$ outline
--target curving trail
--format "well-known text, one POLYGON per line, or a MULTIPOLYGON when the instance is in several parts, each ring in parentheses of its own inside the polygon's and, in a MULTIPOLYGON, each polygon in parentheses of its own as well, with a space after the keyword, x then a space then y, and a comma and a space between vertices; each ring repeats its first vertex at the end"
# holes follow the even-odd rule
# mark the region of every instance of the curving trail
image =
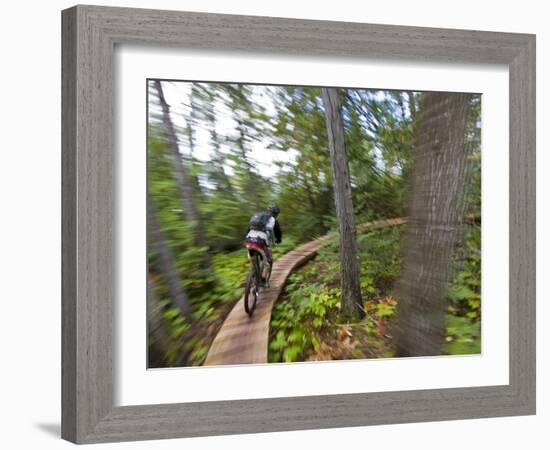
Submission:
MULTIPOLYGON (((256 308, 251 318, 244 311, 243 297, 238 301, 223 323, 210 348, 203 365, 219 365, 265 363, 267 362, 269 330, 272 307, 280 295, 289 274, 315 256, 318 250, 334 235, 329 234, 320 238, 301 245, 276 260, 273 267, 270 283, 270 288, 261 290, 256 308)), ((407 218, 398 218, 367 223, 357 226, 357 232, 363 232, 377 228, 400 225, 407 222, 407 218)))

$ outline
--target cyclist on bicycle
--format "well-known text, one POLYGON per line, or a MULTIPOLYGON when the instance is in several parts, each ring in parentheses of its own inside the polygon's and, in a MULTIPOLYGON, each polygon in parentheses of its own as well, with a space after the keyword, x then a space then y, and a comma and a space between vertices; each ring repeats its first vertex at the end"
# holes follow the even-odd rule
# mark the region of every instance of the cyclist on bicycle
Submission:
POLYGON ((246 240, 246 246, 249 250, 249 255, 251 250, 258 251, 264 259, 264 269, 262 275, 262 284, 266 285, 272 263, 272 252, 270 244, 274 241, 277 244, 282 242, 282 232, 277 217, 280 212, 280 208, 276 205, 270 205, 265 213, 255 213, 250 220, 249 226, 247 231, 246 240))

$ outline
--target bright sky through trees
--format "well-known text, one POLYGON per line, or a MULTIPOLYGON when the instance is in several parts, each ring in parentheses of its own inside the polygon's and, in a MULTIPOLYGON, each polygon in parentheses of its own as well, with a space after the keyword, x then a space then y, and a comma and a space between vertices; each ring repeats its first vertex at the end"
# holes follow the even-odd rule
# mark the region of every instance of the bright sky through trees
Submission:
MULTIPOLYGON (((248 157, 254 161, 254 168, 264 177, 272 177, 279 169, 275 161, 292 163, 297 152, 292 150, 285 152, 270 148, 271 142, 267 141, 254 141, 248 157)), ((171 116, 175 126, 184 129, 187 125, 186 118, 189 114, 190 102, 191 82, 162 82, 166 99, 171 108, 171 116)), ((202 121, 194 125, 196 142, 193 157, 203 162, 208 162, 211 158, 211 146, 209 132, 202 121)), ((215 106, 216 114, 216 130, 222 136, 230 136, 235 133, 236 123, 232 116, 232 112, 220 101, 216 101, 215 106)), ((253 95, 253 101, 264 107, 269 115, 274 116, 275 110, 272 97, 269 91, 274 91, 274 86, 252 86, 253 95)), ((189 146, 184 142, 180 142, 180 149, 182 153, 189 152, 189 146)), ((225 168, 228 175, 233 175, 231 165, 226 165, 225 168)), ((227 146, 222 144, 222 152, 227 150, 227 146)), ((155 108, 154 103, 151 108, 155 108)))
MULTIPOLYGON (((268 140, 251 142, 251 149, 248 155, 258 173, 264 177, 271 178, 281 169, 276 163, 280 161, 283 165, 292 165, 300 151, 289 148, 286 152, 278 150, 272 147, 272 142, 268 140)), ((190 98, 192 82, 176 81, 164 81, 163 86, 165 98, 170 107, 172 121, 177 128, 183 129, 187 127, 187 119, 190 109, 190 98)), ((193 125, 195 139, 194 158, 205 163, 209 162, 212 155, 209 131, 202 120, 193 125)), ((228 137, 234 135, 236 130, 236 123, 230 110, 224 102, 218 99, 215 103, 216 119, 216 129, 220 136, 228 137)), ((265 109, 266 113, 273 118, 277 115, 273 95, 279 87, 259 85, 250 85, 253 95, 251 100, 265 109)), ((383 170, 385 164, 381 150, 375 147, 373 151, 377 166, 383 170)), ((383 102, 387 96, 387 91, 373 91, 373 97, 378 101, 383 102)), ((186 142, 179 141, 180 153, 189 154, 189 147, 186 142)), ((158 116, 159 112, 155 103, 149 102, 152 114, 158 116)), ((225 164, 225 171, 230 176, 234 174, 230 164, 225 164)), ((405 116, 410 117, 409 105, 405 105, 405 116)), ((221 144, 221 152, 228 152, 227 145, 221 144)))

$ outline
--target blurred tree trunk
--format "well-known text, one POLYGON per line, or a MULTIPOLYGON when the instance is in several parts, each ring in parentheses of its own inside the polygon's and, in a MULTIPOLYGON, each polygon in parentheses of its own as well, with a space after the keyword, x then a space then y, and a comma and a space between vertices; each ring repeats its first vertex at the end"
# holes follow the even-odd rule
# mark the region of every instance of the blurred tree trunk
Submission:
POLYGON ((174 306, 176 306, 184 317, 190 318, 190 304, 186 293, 182 284, 179 276, 169 248, 167 244, 158 220, 154 203, 148 197, 147 202, 147 215, 148 229, 157 257, 159 264, 159 270, 163 276, 167 284, 170 300, 174 306))
POLYGON ((465 143, 465 131, 469 94, 427 93, 422 97, 418 116, 416 143, 412 151, 412 158, 410 218, 406 238, 406 248, 402 276, 397 285, 398 303, 398 323, 395 334, 395 345, 399 356, 424 356, 441 354, 445 329, 445 317, 447 306, 447 290, 450 273, 452 252, 460 237, 464 212, 464 193, 466 177, 467 153, 465 143))
POLYGON ((147 286, 147 308, 148 334, 152 339, 151 348, 149 354, 149 368, 156 364, 159 368, 163 365, 165 356, 168 352, 172 343, 167 327, 162 316, 163 308, 155 292, 153 282, 148 275, 147 286))
MULTIPOLYGON (((197 98, 199 94, 198 89, 194 82, 191 87, 191 91, 189 97, 189 112, 185 116, 186 125, 185 132, 189 148, 189 157, 187 158, 182 154, 183 158, 188 169, 189 176, 193 190, 193 197, 200 199, 202 193, 198 177, 194 174, 197 170, 194 157, 195 153, 196 145, 195 128, 196 122, 201 113, 200 109, 200 105, 197 104, 197 98)), ((199 214, 199 220, 201 220, 200 213, 199 214)))
POLYGON ((409 109, 411 117, 411 119, 414 119, 416 114, 417 110, 416 100, 412 91, 407 91, 408 102, 409 104, 409 109))
MULTIPOLYGON (((176 183, 180 192, 183 210, 186 220, 191 223, 194 231, 194 241, 196 246, 202 248, 206 249, 205 237, 203 228, 201 223, 199 211, 194 198, 195 189, 193 179, 182 160, 182 156, 179 151, 177 135, 172 121, 170 117, 170 108, 165 99, 161 83, 158 79, 154 81, 162 110, 162 122, 166 133, 167 141, 170 153, 169 158, 171 162, 176 183)), ((211 267, 211 261, 208 251, 202 251, 202 260, 203 266, 207 269, 211 267)))
POLYGON ((208 168, 208 172, 209 178, 212 178, 216 185, 218 190, 229 196, 233 196, 233 188, 231 181, 224 168, 226 164, 226 157, 221 149, 221 138, 218 134, 216 127, 216 114, 215 105, 218 98, 218 92, 211 86, 208 88, 201 87, 200 95, 205 99, 204 104, 204 116, 208 125, 211 147, 213 151, 212 163, 208 168))
POLYGON ((360 285, 360 270, 355 227, 348 158, 345 142, 345 135, 341 111, 341 102, 339 89, 331 88, 321 88, 325 112, 329 147, 333 177, 335 206, 339 230, 339 250, 341 266, 342 314, 346 319, 353 319, 364 315, 360 285))
POLYGON ((252 91, 246 85, 238 84, 237 85, 227 84, 222 87, 227 95, 227 100, 226 105, 232 111, 234 119, 236 123, 236 135, 231 140, 234 145, 234 153, 231 158, 235 162, 234 169, 239 180, 240 189, 246 204, 251 206, 251 211, 258 211, 262 206, 262 202, 260 190, 265 183, 255 170, 253 165, 249 157, 252 142, 257 141, 263 138, 263 132, 259 129, 257 117, 260 113, 258 109, 258 105, 252 101, 252 91))
POLYGON ((258 180, 254 173, 252 164, 251 164, 247 155, 248 152, 245 144, 246 140, 245 126, 243 121, 238 118, 236 118, 239 136, 236 141, 240 154, 239 164, 244 174, 244 178, 243 189, 245 194, 245 198, 253 205, 253 210, 259 210, 261 206, 261 200, 259 194, 258 187, 259 185, 258 180))

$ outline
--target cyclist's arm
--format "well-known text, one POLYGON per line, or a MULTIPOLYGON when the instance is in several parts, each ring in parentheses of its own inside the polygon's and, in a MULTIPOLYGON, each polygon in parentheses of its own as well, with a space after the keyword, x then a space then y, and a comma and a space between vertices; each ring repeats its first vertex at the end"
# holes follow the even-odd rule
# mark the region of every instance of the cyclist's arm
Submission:
POLYGON ((267 223, 265 228, 268 236, 269 242, 271 244, 273 244, 276 240, 274 236, 274 228, 276 225, 276 220, 272 217, 271 216, 267 223))
POLYGON ((273 232, 276 244, 277 243, 281 243, 282 239, 282 232, 279 224, 278 221, 275 220, 274 226, 273 228, 273 232))

